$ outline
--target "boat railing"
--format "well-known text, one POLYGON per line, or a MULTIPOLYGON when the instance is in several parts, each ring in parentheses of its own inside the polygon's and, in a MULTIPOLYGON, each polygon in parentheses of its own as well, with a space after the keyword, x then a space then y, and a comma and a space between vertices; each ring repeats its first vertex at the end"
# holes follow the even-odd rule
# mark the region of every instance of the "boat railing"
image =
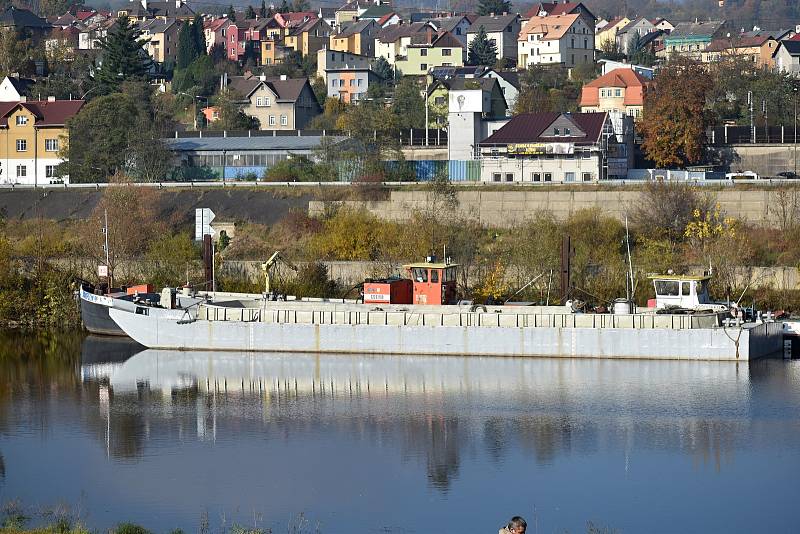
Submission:
POLYGON ((518 327, 533 328, 539 327, 574 328, 627 328, 650 329, 680 329, 711 328, 719 326, 724 314, 716 313, 694 314, 583 314, 559 313, 528 314, 522 313, 491 313, 462 311, 449 313, 443 312, 403 311, 271 309, 202 307, 198 312, 198 319, 213 321, 259 322, 277 324, 318 324, 398 326, 518 327))

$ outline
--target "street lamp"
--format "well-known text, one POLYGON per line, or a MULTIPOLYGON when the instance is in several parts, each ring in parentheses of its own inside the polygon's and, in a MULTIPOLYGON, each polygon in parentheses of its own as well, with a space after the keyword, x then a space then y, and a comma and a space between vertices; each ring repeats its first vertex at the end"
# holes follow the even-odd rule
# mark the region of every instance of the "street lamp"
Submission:
POLYGON ((797 106, 798 86, 794 84, 793 88, 794 100, 794 136, 793 140, 794 144, 793 148, 794 156, 794 173, 796 177, 797 171, 797 106))

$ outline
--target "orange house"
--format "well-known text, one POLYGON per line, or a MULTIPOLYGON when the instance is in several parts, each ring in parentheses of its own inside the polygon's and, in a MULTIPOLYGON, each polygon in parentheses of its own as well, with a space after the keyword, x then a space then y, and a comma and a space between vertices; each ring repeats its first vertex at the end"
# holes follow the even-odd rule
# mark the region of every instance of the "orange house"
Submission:
POLYGON ((617 68, 583 86, 580 103, 581 113, 617 111, 635 117, 639 117, 643 110, 645 96, 652 85, 652 82, 635 71, 627 68, 617 68))

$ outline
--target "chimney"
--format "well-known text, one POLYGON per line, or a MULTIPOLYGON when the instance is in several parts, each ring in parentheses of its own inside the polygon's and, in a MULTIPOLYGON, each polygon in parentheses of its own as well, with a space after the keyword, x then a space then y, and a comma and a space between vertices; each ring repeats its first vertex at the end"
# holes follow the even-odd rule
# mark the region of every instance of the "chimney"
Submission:
POLYGON ((287 75, 285 74, 281 74, 280 76, 280 80, 285 81, 287 80, 287 75))
POLYGON ((47 101, 50 102, 55 102, 56 100, 55 96, 48 96, 47 101))
POLYGON ((175 0, 175 5, 176 9, 180 8, 183 4, 184 3, 183 0, 175 0))
POLYGON ((427 44, 431 44, 432 42, 432 29, 429 27, 428 26, 426 30, 427 38, 427 44))
POLYGON ((266 80, 266 75, 263 73, 259 75, 259 77, 260 81, 265 82, 266 80))
POLYGON ((490 12, 489 16, 492 17, 496 16, 495 15, 495 13, 494 12, 490 12))

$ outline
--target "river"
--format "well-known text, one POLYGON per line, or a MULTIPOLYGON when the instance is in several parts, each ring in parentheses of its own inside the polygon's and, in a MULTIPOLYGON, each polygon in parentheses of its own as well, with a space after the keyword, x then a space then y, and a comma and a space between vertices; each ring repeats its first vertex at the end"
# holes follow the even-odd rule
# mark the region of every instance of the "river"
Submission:
POLYGON ((145 350, 123 342, 73 336, 0 334, 0 502, 17 501, 35 510, 68 509, 91 528, 107 529, 122 521, 136 522, 161 534, 175 529, 216 533, 237 525, 281 532, 363 533, 494 532, 513 514, 526 517, 530 533, 586 532, 588 523, 622 532, 800 532, 800 361, 766 361, 753 363, 383 356, 193 353, 145 350))

